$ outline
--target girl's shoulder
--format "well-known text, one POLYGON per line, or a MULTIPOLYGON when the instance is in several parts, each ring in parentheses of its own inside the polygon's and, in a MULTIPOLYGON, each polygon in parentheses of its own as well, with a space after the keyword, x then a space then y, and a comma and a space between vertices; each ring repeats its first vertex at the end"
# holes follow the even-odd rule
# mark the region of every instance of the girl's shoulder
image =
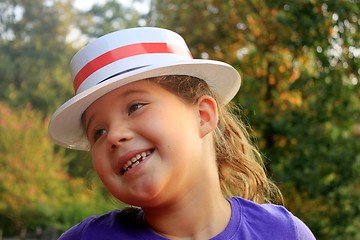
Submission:
POLYGON ((234 197, 228 200, 230 201, 232 208, 232 216, 228 227, 231 226, 235 229, 234 234, 241 234, 242 238, 247 239, 253 239, 250 237, 258 236, 258 239, 288 239, 311 240, 316 238, 305 224, 291 213, 285 207, 273 204, 260 204, 238 197, 234 197))
POLYGON ((130 235, 133 237, 134 233, 139 234, 140 237, 147 229, 146 225, 144 224, 142 210, 137 208, 126 208, 121 210, 115 210, 106 214, 98 216, 92 216, 84 220, 71 228, 65 232, 60 236, 59 240, 80 240, 86 239, 90 240, 107 239, 129 239, 130 235))

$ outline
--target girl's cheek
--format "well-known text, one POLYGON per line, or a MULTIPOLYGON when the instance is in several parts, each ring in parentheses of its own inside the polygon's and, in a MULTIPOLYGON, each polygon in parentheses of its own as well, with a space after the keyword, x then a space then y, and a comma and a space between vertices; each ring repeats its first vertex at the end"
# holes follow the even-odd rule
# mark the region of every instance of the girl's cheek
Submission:
POLYGON ((104 167, 105 163, 103 164, 100 163, 100 157, 98 151, 94 150, 96 151, 92 151, 92 158, 93 166, 95 170, 98 174, 102 172, 102 168, 104 167))

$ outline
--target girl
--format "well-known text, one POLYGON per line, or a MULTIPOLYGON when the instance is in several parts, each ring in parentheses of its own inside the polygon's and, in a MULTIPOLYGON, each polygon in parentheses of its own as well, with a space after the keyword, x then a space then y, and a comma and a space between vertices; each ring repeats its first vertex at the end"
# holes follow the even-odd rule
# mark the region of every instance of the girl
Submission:
POLYGON ((66 147, 81 150, 91 150, 93 165, 102 182, 112 195, 127 204, 138 207, 115 210, 107 214, 86 219, 63 234, 60 239, 203 239, 315 239, 306 225, 281 206, 282 198, 280 191, 266 176, 259 153, 250 143, 244 125, 233 116, 229 102, 236 94, 240 86, 240 76, 234 68, 225 63, 209 60, 193 59, 183 39, 177 34, 169 30, 157 28, 134 28, 111 33, 99 38, 78 52, 73 58, 71 64, 76 95, 60 107, 53 116, 49 126, 49 134, 56 143, 66 147))

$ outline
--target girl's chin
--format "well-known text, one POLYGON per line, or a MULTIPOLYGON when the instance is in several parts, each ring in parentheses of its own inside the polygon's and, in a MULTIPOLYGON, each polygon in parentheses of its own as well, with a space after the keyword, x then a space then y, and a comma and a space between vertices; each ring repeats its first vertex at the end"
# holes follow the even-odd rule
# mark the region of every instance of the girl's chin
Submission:
POLYGON ((142 207, 142 206, 146 206, 151 203, 156 201, 156 199, 158 199, 162 189, 159 184, 154 184, 156 183, 149 184, 149 182, 145 183, 139 183, 138 181, 138 184, 133 184, 129 186, 125 187, 127 190, 124 189, 124 187, 125 186, 121 187, 123 191, 120 192, 115 189, 112 191, 110 191, 113 196, 120 201, 130 205, 142 207))

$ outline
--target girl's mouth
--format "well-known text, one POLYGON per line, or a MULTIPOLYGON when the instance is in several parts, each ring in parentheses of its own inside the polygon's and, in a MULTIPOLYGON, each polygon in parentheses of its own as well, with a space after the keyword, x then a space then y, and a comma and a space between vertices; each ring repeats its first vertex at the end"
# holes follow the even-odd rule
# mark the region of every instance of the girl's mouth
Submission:
POLYGON ((127 162, 124 165, 121 169, 120 174, 121 175, 125 174, 128 170, 135 167, 139 164, 147 157, 153 152, 153 150, 149 150, 140 153, 133 157, 127 162))

